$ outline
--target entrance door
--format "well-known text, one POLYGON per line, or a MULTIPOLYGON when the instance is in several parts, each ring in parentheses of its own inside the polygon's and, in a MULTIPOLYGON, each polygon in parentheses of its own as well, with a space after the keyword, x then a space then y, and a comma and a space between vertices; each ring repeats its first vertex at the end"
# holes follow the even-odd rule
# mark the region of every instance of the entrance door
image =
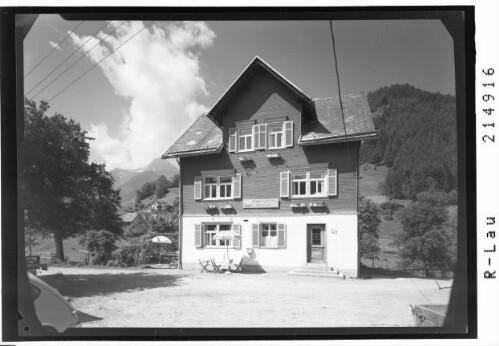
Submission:
POLYGON ((326 257, 326 249, 325 228, 325 224, 314 224, 312 225, 307 225, 307 261, 310 263, 325 263, 326 257))

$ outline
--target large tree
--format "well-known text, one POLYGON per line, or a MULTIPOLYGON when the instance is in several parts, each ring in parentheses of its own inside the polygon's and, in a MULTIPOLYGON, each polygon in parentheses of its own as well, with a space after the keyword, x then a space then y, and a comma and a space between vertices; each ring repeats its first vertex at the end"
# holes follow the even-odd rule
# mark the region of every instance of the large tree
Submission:
POLYGON ((379 258, 379 254, 381 250, 379 243, 379 229, 381 222, 379 215, 379 210, 376 204, 367 198, 361 198, 359 205, 359 223, 360 237, 359 241, 360 257, 372 260, 372 266, 374 266, 374 260, 379 258))
POLYGON ((444 271, 451 270, 455 261, 455 257, 452 250, 455 230, 452 224, 448 223, 447 201, 445 193, 434 191, 417 194, 417 200, 404 210, 401 215, 401 222, 403 226, 403 231, 396 242, 400 247, 401 266, 405 268, 412 267, 423 269, 426 277, 429 270, 434 269, 444 271))
POLYGON ((117 234, 121 231, 121 221, 117 213, 120 205, 119 192, 114 190, 112 177, 102 164, 89 163, 89 137, 78 123, 57 113, 51 116, 45 114, 49 107, 47 102, 41 101, 38 107, 33 101, 26 100, 24 116, 24 139, 20 148, 19 165, 19 183, 21 200, 27 215, 27 226, 35 228, 41 233, 54 235, 57 259, 64 260, 63 240, 68 237, 79 235, 90 229, 104 229, 117 234))

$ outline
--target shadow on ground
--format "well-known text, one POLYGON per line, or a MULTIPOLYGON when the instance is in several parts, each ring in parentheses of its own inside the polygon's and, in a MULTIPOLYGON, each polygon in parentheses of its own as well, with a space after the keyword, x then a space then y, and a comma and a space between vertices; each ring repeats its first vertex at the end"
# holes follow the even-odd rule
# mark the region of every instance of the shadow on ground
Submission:
POLYGON ((77 314, 79 319, 81 323, 85 323, 100 320, 104 319, 103 318, 95 316, 85 313, 81 311, 77 311, 77 314))
POLYGON ((154 288, 176 286, 179 284, 179 279, 183 276, 177 275, 168 275, 140 273, 128 273, 110 274, 107 273, 103 274, 90 274, 64 275, 63 285, 59 289, 60 293, 65 296, 77 298, 82 297, 88 297, 98 295, 105 295, 124 292, 141 291, 154 288))

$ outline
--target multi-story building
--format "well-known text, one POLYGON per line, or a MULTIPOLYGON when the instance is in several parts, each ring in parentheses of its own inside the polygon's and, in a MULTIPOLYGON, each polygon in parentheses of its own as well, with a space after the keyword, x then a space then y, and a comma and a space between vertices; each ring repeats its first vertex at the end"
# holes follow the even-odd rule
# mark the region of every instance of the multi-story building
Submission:
POLYGON ((348 276, 357 277, 359 268, 358 227, 358 152, 362 140, 377 137, 365 92, 318 99, 311 98, 257 56, 233 83, 207 114, 201 115, 175 142, 161 158, 177 158, 180 168, 180 214, 181 261, 183 266, 199 266, 199 259, 227 256, 224 249, 229 248, 229 258, 244 257, 243 267, 246 271, 257 267, 266 270, 306 267, 310 262, 339 270, 348 276), (216 240, 213 235, 224 230, 233 230, 240 235, 228 240, 216 240))

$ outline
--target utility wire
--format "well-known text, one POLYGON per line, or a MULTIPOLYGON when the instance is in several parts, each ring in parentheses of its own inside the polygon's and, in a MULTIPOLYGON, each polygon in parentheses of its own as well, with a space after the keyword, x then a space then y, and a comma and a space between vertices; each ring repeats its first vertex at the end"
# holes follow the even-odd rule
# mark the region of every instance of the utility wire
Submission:
POLYGON ((63 71, 54 79, 48 84, 31 97, 31 101, 33 99, 42 92, 55 82, 57 80, 69 70, 69 69, 80 61, 109 36, 125 23, 125 21, 122 22, 122 23, 98 42, 87 52, 72 64, 69 66, 63 71))
POLYGON ((342 117, 343 119, 343 124, 345 135, 345 139, 347 138, 347 134, 345 120, 344 111, 341 97, 340 82, 339 76, 337 59, 336 52, 335 42, 332 23, 332 20, 329 21, 330 25, 330 28, 332 40, 334 57, 335 63, 335 68, 336 72, 338 89, 339 99, 342 117))
POLYGON ((71 34, 72 33, 82 25, 85 21, 82 21, 72 30, 68 33, 64 39, 55 47, 54 47, 52 51, 51 51, 40 61, 23 77, 25 78, 29 75, 46 59, 65 41, 71 34))
POLYGON ((49 73, 41 80, 28 91, 27 91, 25 95, 27 95, 51 75, 61 66, 75 54, 99 32, 106 27, 109 23, 108 21, 106 24, 99 29, 91 36, 70 55, 63 61, 58 65, 49 73))
POLYGON ((54 96, 47 101, 49 102, 53 100, 53 99, 59 95, 89 72, 97 66, 104 60, 107 58, 119 49, 137 35, 152 24, 152 22, 143 27, 121 44, 115 49, 110 53, 103 58, 89 69, 82 74, 75 80, 60 91, 54 96))

